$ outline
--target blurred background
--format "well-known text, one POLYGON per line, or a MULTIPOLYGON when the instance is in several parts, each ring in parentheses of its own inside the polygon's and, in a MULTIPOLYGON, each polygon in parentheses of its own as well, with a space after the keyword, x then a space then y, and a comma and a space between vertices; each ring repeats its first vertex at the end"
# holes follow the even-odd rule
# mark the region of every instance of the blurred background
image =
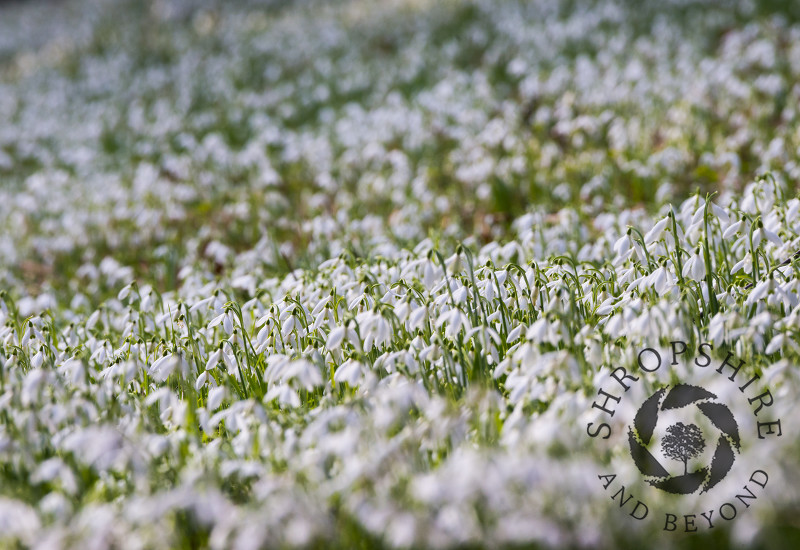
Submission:
POLYGON ((588 217, 630 206, 651 210, 694 192, 737 190, 767 169, 785 187, 798 180, 800 41, 798 3, 773 0, 729 1, 456 1, 192 1, 32 0, 1 2, 0 19, 0 280, 66 299, 80 291, 100 301, 112 265, 166 290, 179 286, 182 267, 200 264, 218 275, 245 261, 273 274, 318 263, 347 249, 360 256, 380 253, 380 246, 412 246, 424 237, 455 240, 470 237, 481 244, 509 236, 512 220, 537 206, 551 211, 572 204, 588 217))

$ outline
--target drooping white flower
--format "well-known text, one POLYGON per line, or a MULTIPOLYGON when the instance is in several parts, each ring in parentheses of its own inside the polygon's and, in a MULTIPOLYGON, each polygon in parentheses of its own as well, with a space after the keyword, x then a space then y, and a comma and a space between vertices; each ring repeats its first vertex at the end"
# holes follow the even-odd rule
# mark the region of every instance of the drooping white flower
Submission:
POLYGON ((305 359, 301 359, 290 362, 287 366, 282 378, 285 380, 296 380, 299 385, 305 389, 310 390, 322 383, 322 378, 318 366, 305 359))
POLYGON ((731 269, 731 275, 743 269, 744 269, 745 273, 751 274, 752 270, 752 257, 749 251, 744 257, 733 265, 731 269))
POLYGON ((218 363, 223 353, 221 347, 210 354, 205 366, 206 371, 213 369, 218 363))
POLYGON ((507 340, 506 338, 507 343, 512 343, 518 340, 523 330, 526 330, 527 328, 524 324, 519 324, 508 333, 507 340))
POLYGON ((647 279, 648 285, 654 289, 659 295, 663 295, 674 286, 675 282, 674 277, 665 263, 659 267, 650 274, 647 279))
POLYGON ((704 280, 706 273, 706 265, 702 254, 699 247, 691 257, 684 263, 682 271, 682 276, 698 282, 699 282, 704 280))
POLYGON ((621 257, 625 255, 631 248, 632 244, 632 240, 630 237, 630 233, 628 232, 621 237, 614 243, 613 248, 616 255, 621 257))
POLYGON ((155 361, 151 366, 149 370, 151 376, 157 381, 162 382, 168 378, 179 364, 178 357, 171 353, 164 355, 155 361))
POLYGON ((360 362, 350 359, 337 368, 334 374, 334 381, 338 383, 347 383, 351 385, 356 385, 361 379, 363 366, 360 362))
POLYGON ((731 223, 725 230, 723 233, 723 239, 729 239, 739 232, 745 222, 743 220, 739 220, 739 221, 731 223))
POLYGON ((215 317, 208 325, 208 329, 212 329, 217 326, 221 324, 223 325, 223 328, 226 334, 231 335, 233 332, 233 317, 231 312, 223 312, 215 317))
POLYGON ((210 411, 214 411, 219 408, 226 395, 227 390, 225 386, 220 386, 211 389, 208 394, 207 409, 210 411))
POLYGON ((441 314, 437 320, 436 325, 438 329, 444 327, 445 331, 445 336, 449 338, 455 338, 457 334, 461 331, 462 327, 469 331, 471 327, 469 320, 465 314, 459 308, 452 308, 441 314))
POLYGON ((764 299, 774 287, 775 283, 772 277, 768 277, 757 284, 750 293, 745 301, 745 306, 750 306, 764 299))
POLYGON ((343 326, 338 326, 332 330, 328 336, 326 343, 326 347, 331 351, 337 350, 340 347, 344 340, 347 329, 346 325, 341 325, 343 326))
POLYGON ((296 391, 294 390, 286 384, 277 384, 270 388, 265 395, 264 400, 265 403, 277 399, 280 404, 283 405, 296 408, 300 406, 301 404, 300 398, 296 391))
POLYGON ((662 219, 655 224, 645 235, 644 240, 645 244, 651 244, 659 239, 661 235, 667 227, 667 223, 670 221, 670 217, 668 216, 662 219))
POLYGON ((413 310, 410 314, 408 324, 411 330, 419 329, 423 328, 424 323, 427 321, 428 315, 428 307, 425 305, 421 305, 413 310))

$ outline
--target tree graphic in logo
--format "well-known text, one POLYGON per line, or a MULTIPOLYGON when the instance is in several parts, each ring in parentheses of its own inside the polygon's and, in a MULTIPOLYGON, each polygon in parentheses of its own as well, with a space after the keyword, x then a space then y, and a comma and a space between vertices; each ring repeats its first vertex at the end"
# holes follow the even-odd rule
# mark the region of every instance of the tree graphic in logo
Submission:
POLYGON ((700 387, 683 384, 679 384, 669 388, 661 388, 643 403, 637 412, 628 433, 630 452, 635 464, 650 485, 673 494, 691 494, 699 491, 706 492, 725 478, 731 469, 740 446, 738 426, 728 407, 716 401, 716 395, 700 387), (648 449, 657 438, 656 433, 661 412, 682 409, 691 414, 690 407, 695 407, 698 414, 708 418, 713 428, 706 439, 698 425, 679 422, 668 427, 661 443, 663 455, 684 464, 683 475, 672 475, 648 449), (689 461, 701 455, 707 442, 715 445, 711 464, 689 472, 689 461))
POLYGON ((674 460, 683 462, 684 466, 684 475, 688 474, 688 461, 692 458, 699 456, 705 448, 705 442, 700 428, 694 424, 686 424, 679 422, 667 428, 667 433, 662 442, 662 448, 664 455, 674 460))

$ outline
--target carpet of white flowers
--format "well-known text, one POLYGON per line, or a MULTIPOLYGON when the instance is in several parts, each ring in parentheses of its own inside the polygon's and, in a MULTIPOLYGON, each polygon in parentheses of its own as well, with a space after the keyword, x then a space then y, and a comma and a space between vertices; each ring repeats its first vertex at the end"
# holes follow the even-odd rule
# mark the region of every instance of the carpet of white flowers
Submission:
POLYGON ((800 17, 789 2, 424 0, 248 1, 43 0, 0 3, 0 547, 97 549, 221 548, 636 547, 643 543, 680 547, 739 544, 773 548, 800 538, 800 410, 800 255, 800 17), (624 446, 608 452, 586 435, 594 398, 614 365, 633 366, 642 345, 664 348, 675 338, 731 349, 770 385, 783 436, 743 441, 753 465, 770 464, 770 482, 756 504, 732 521, 696 535, 656 534, 663 524, 640 525, 618 509, 596 477, 611 465, 632 468, 624 446))

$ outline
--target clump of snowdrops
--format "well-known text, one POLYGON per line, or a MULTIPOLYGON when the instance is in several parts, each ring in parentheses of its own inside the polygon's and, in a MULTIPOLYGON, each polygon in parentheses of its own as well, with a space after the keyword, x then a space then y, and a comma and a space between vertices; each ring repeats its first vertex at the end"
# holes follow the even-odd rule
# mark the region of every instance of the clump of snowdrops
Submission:
MULTIPOLYGON (((787 419, 800 386, 796 366, 800 203, 790 182, 797 182, 798 27, 791 18, 764 14, 759 2, 722 12, 703 3, 643 8, 602 1, 567 11, 556 4, 519 2, 286 4, 149 2, 111 3, 97 0, 50 5, 68 25, 60 26, 37 4, 0 7, 0 114, 8 123, 0 131, 0 486, 0 541, 8 546, 118 548, 341 546, 439 547, 525 545, 594 547, 651 541, 652 533, 632 528, 597 484, 597 469, 615 459, 592 447, 582 421, 610 365, 633 365, 636 345, 665 345, 675 337, 729 347, 768 380, 787 419)), ((781 438, 751 452, 778 462, 766 506, 712 533, 713 540, 764 544, 788 525, 798 496, 797 428, 786 421, 781 438)))

